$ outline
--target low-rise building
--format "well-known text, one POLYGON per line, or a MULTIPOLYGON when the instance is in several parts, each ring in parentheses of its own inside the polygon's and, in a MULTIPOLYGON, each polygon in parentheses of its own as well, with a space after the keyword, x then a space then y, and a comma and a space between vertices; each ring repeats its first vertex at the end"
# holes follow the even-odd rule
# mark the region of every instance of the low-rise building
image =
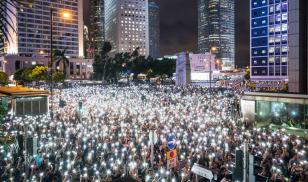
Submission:
POLYGON ((8 113, 12 116, 16 116, 35 115, 45 114, 49 112, 49 91, 44 90, 32 89, 24 87, 0 87, 0 102, 2 107, 0 108, 6 109, 8 113))
POLYGON ((195 54, 187 52, 182 52, 177 54, 176 69, 176 85, 186 85, 190 84, 195 85, 199 85, 208 86, 211 80, 212 83, 213 81, 213 73, 218 71, 215 61, 215 55, 209 53, 201 54, 195 54))
MULTIPOLYGON (((4 57, 1 59, 0 57, 0 60, 2 67, 1 67, 3 71, 5 71, 8 75, 12 75, 16 71, 20 69, 26 68, 33 65, 43 65, 48 66, 50 62, 50 58, 48 57, 23 57, 15 55, 9 55, 4 57)), ((69 58, 69 64, 66 69, 67 69, 67 78, 72 79, 89 79, 93 73, 93 69, 92 65, 93 63, 93 59, 92 59, 91 59, 69 58)), ((60 69, 58 65, 53 64, 54 69, 60 69)))

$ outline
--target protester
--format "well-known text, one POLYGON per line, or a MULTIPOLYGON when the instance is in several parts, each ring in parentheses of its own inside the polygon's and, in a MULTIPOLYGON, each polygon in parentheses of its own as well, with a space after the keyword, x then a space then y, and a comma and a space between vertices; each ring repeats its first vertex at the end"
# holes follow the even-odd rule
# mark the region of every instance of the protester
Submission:
POLYGON ((49 115, 35 116, 29 116, 22 118, 14 118, 13 124, 7 123, 7 128, 13 136, 19 134, 25 138, 30 136, 38 139, 38 148, 33 155, 26 155, 29 151, 17 156, 18 152, 1 149, 0 166, 0 181, 21 181, 27 178, 36 181, 127 181, 135 180, 140 181, 184 181, 193 180, 195 176, 191 171, 192 166, 196 163, 212 171, 217 177, 216 181, 231 181, 231 172, 235 158, 233 154, 238 149, 243 149, 243 144, 248 143, 249 152, 259 158, 259 175, 274 181, 308 181, 307 140, 299 137, 284 134, 280 131, 274 131, 254 128, 252 125, 244 124, 239 112, 239 102, 241 94, 239 90, 216 88, 209 90, 201 87, 153 86, 146 85, 138 86, 112 86, 74 86, 73 88, 65 89, 59 94, 54 96, 52 105, 54 114, 53 119, 49 115), (177 153, 177 163, 175 168, 168 169, 166 157, 168 137, 174 135, 175 141, 177 153), (149 138, 150 131, 154 131, 158 137, 154 147, 153 163, 151 163, 151 150, 149 138), (60 101, 64 101, 65 105, 59 105, 60 101), (13 128, 17 129, 17 132, 13 132, 13 128))

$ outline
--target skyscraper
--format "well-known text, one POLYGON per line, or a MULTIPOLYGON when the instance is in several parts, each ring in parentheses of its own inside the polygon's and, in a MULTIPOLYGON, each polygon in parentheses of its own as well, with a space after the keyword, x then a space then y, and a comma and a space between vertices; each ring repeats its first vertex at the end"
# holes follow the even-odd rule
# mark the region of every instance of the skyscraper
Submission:
POLYGON ((148 56, 149 54, 149 35, 148 8, 148 0, 105 0, 105 39, 112 44, 112 54, 120 52, 131 52, 138 48, 141 55, 148 56))
POLYGON ((29 5, 20 4, 18 8, 14 7, 9 3, 6 5, 9 10, 8 15, 12 21, 13 27, 7 27, 11 36, 10 40, 6 42, 6 52, 5 61, 7 62, 6 67, 7 74, 11 74, 16 70, 37 64, 49 65, 50 59, 50 55, 51 43, 53 50, 57 49, 62 50, 66 49, 66 56, 70 59, 69 72, 76 78, 83 78, 87 77, 92 66, 90 65, 91 60, 84 60, 84 39, 83 30, 84 26, 83 21, 83 0, 32 0, 33 2, 29 5), (51 7, 53 8, 53 15, 51 19, 51 7), (53 35, 53 41, 51 42, 51 30, 53 35))
MULTIPOLYGON (((33 0, 33 4, 24 6, 22 5, 16 9, 9 4, 7 5, 11 12, 15 12, 16 16, 11 16, 16 32, 8 26, 12 39, 8 45, 7 53, 10 54, 26 55, 33 56, 39 53, 46 53, 50 52, 50 9, 51 5, 50 0, 33 0)), ((67 48, 67 55, 73 57, 83 57, 83 15, 82 0, 68 0, 64 1, 58 0, 53 0, 53 31, 53 49, 62 49, 67 48)))
POLYGON ((104 12, 104 0, 91 0, 89 1, 89 5, 90 23, 88 28, 89 30, 89 37, 91 49, 92 48, 96 50, 95 53, 103 43, 105 39, 104 30, 104 17, 105 19, 104 12))
POLYGON ((154 58, 158 58, 160 55, 160 9, 158 5, 154 2, 149 2, 149 42, 149 55, 154 58))
POLYGON ((216 58, 219 59, 223 70, 233 70, 235 62, 235 26, 234 28, 235 20, 235 16, 234 7, 235 5, 234 0, 198 0, 198 52, 203 53, 210 52, 211 47, 216 47, 216 58))
POLYGON ((258 81, 288 81, 288 67, 289 63, 288 58, 289 53, 288 48, 288 44, 289 40, 288 35, 288 0, 251 0, 251 12, 250 10, 251 16, 251 46, 250 50, 251 56, 250 60, 251 70, 251 79, 258 81))

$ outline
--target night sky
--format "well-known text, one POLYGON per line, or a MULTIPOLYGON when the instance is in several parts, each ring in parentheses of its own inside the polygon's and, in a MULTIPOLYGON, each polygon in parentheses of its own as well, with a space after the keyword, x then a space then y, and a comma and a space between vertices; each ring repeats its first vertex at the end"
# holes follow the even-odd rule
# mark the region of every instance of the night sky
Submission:
MULTIPOLYGON (((197 0, 155 0, 160 5, 161 21, 161 54, 164 55, 168 54, 168 55, 183 51, 191 51, 196 52, 197 50, 197 6, 197 0)), ((236 18, 236 66, 245 66, 249 64, 249 0, 236 0, 236 18)), ((89 0, 85 0, 85 17, 89 17, 87 9, 88 1, 89 0)), ((86 25, 88 21, 86 18, 86 25)))

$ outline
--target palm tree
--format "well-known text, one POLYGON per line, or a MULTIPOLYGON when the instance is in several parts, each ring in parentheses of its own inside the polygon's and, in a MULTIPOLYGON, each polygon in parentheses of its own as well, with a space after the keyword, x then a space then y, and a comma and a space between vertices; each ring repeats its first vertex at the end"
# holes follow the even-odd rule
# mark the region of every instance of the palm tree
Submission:
POLYGON ((56 66, 58 63, 59 65, 62 64, 63 66, 63 70, 62 70, 65 77, 67 77, 67 68, 69 65, 69 59, 65 56, 67 49, 66 47, 65 49, 61 51, 62 50, 53 50, 53 55, 55 62, 56 66))
POLYGON ((14 32, 16 31, 14 28, 12 16, 17 16, 11 8, 6 8, 9 6, 14 8, 18 8, 20 4, 21 5, 25 6, 30 4, 34 1, 32 0, 0 0, 0 41, 4 42, 4 37, 9 43, 11 39, 12 38, 9 32, 10 29, 14 31, 14 32))

